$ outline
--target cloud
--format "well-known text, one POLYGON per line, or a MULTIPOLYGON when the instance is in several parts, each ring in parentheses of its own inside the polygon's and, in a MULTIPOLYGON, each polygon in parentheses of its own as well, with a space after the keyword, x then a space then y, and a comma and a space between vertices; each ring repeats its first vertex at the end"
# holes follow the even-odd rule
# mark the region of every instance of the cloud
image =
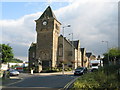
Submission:
MULTIPOLYGON (((110 47, 117 46, 117 24, 118 26, 117 17, 117 3, 113 2, 111 3, 107 2, 96 3, 98 2, 89 2, 81 3, 83 2, 76 0, 78 1, 72 2, 68 5, 68 6, 60 8, 57 10, 53 11, 55 14, 57 18, 62 24, 63 26, 69 24, 72 26, 69 28, 65 28, 65 36, 70 39, 72 37, 67 35, 72 32, 74 33, 74 40, 79 39, 81 42, 81 47, 84 47, 88 50, 86 51, 91 51, 95 53, 96 54, 101 54, 106 51, 106 46, 100 41, 105 40, 109 41, 109 45, 110 47)), ((0 29, 2 26, 2 39, 3 43, 10 43, 13 47, 15 54, 16 57, 20 57, 20 58, 24 57, 23 59, 27 60, 28 51, 29 45, 30 47, 31 42, 36 42, 36 35, 35 24, 34 20, 38 19, 42 13, 40 11, 39 13, 29 14, 31 15, 26 15, 18 19, 14 20, 1 20, 0 23, 2 23, 2 25, 0 25, 0 29)), ((61 30, 62 32, 62 27, 61 30)))
POLYGON ((35 26, 35 22, 34 20, 38 19, 39 15, 41 15, 41 13, 35 13, 37 14, 26 15, 21 18, 20 18, 16 20, 2 20, 0 21, 1 25, 0 23, 0 28, 2 28, 2 43, 7 43, 5 44, 9 43, 11 47, 12 45, 13 49, 14 52, 15 56, 15 57, 17 56, 24 57, 22 56, 26 57, 28 56, 27 54, 29 53, 27 52, 29 47, 31 43, 31 42, 35 42, 36 40, 36 33, 35 26))
MULTIPOLYGON (((117 13, 117 3, 103 2, 100 3, 94 2, 83 3, 79 2, 75 2, 75 3, 68 6, 64 8, 58 10, 58 12, 56 12, 59 18, 60 17, 62 16, 62 18, 60 18, 63 23, 63 25, 67 24, 71 24, 71 27, 70 32, 71 30, 74 34, 74 39, 80 39, 81 41, 81 45, 82 47, 86 47, 88 51, 89 50, 96 52, 94 53, 100 54, 102 53, 99 53, 100 49, 98 52, 98 44, 99 46, 102 40, 106 40, 109 41, 109 45, 110 47, 117 46, 118 40, 117 35, 118 31, 117 26, 118 28, 117 20, 118 22, 117 13), (60 11, 62 13, 59 15, 60 11)), ((67 28, 66 33, 69 33, 68 29, 67 28)), ((104 52, 106 51, 101 52, 103 53, 104 52)), ((103 47, 105 48, 107 47, 103 47)), ((103 49, 105 50, 107 49, 103 49)))
POLYGON ((29 43, 30 41, 28 40, 31 40, 36 41, 34 40, 35 34, 35 21, 33 20, 37 19, 37 18, 40 14, 41 13, 36 13, 38 14, 27 15, 19 19, 15 20, 1 20, 0 23, 2 23, 2 25, 0 25, 1 28, 2 26, 2 31, 3 41, 10 41, 12 43, 16 42, 20 44, 27 43, 25 42, 29 43))

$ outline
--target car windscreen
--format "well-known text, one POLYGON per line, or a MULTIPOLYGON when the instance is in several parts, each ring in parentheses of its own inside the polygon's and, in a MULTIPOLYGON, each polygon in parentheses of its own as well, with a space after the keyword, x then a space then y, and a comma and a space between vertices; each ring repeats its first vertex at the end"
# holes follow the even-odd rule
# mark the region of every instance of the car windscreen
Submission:
POLYGON ((92 66, 98 66, 98 64, 92 64, 92 66))
POLYGON ((11 70, 13 71, 9 71, 12 72, 19 72, 16 70, 11 70))
POLYGON ((74 71, 79 71, 83 70, 83 68, 79 68, 74 71))

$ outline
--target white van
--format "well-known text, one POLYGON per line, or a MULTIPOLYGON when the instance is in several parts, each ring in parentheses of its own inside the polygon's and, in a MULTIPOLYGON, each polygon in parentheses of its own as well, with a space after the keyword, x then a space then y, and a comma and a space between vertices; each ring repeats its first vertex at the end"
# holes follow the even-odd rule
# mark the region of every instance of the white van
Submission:
POLYGON ((99 60, 93 60, 89 61, 91 71, 93 69, 97 69, 101 66, 103 66, 103 61, 99 60))

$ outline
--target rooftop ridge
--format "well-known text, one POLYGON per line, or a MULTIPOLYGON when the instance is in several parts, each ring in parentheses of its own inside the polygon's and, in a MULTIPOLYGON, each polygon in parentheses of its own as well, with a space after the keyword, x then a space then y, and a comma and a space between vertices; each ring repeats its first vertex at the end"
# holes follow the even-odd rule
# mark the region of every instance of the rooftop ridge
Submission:
POLYGON ((40 17, 39 19, 48 18, 55 18, 57 20, 55 15, 52 10, 50 6, 49 5, 40 17))

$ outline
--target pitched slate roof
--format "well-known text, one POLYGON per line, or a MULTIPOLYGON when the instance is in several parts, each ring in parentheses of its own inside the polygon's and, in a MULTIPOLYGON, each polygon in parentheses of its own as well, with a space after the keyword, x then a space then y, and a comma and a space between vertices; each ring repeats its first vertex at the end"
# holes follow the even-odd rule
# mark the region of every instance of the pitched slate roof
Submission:
POLYGON ((53 18, 57 20, 56 17, 53 12, 50 6, 47 7, 47 8, 40 17, 39 19, 48 18, 53 18))
MULTIPOLYGON (((65 36, 64 39, 66 41, 72 46, 72 45, 71 41, 67 40, 65 36)), ((63 38, 63 35, 58 36, 61 37, 63 38)), ((75 49, 74 45, 73 46, 75 49)))
POLYGON ((73 42, 73 46, 77 49, 78 48, 79 40, 75 41, 70 41, 72 45, 73 42))
POLYGON ((86 55, 89 59, 92 54, 91 52, 87 52, 86 55))
MULTIPOLYGON (((65 39, 72 47, 72 43, 73 43, 73 47, 77 49, 78 49, 79 41, 80 40, 74 41, 73 42, 68 40, 64 37, 64 41, 65 39)), ((59 36, 63 38, 63 35, 61 35, 59 36)))
POLYGON ((84 53, 85 49, 86 48, 80 48, 82 55, 84 53))

